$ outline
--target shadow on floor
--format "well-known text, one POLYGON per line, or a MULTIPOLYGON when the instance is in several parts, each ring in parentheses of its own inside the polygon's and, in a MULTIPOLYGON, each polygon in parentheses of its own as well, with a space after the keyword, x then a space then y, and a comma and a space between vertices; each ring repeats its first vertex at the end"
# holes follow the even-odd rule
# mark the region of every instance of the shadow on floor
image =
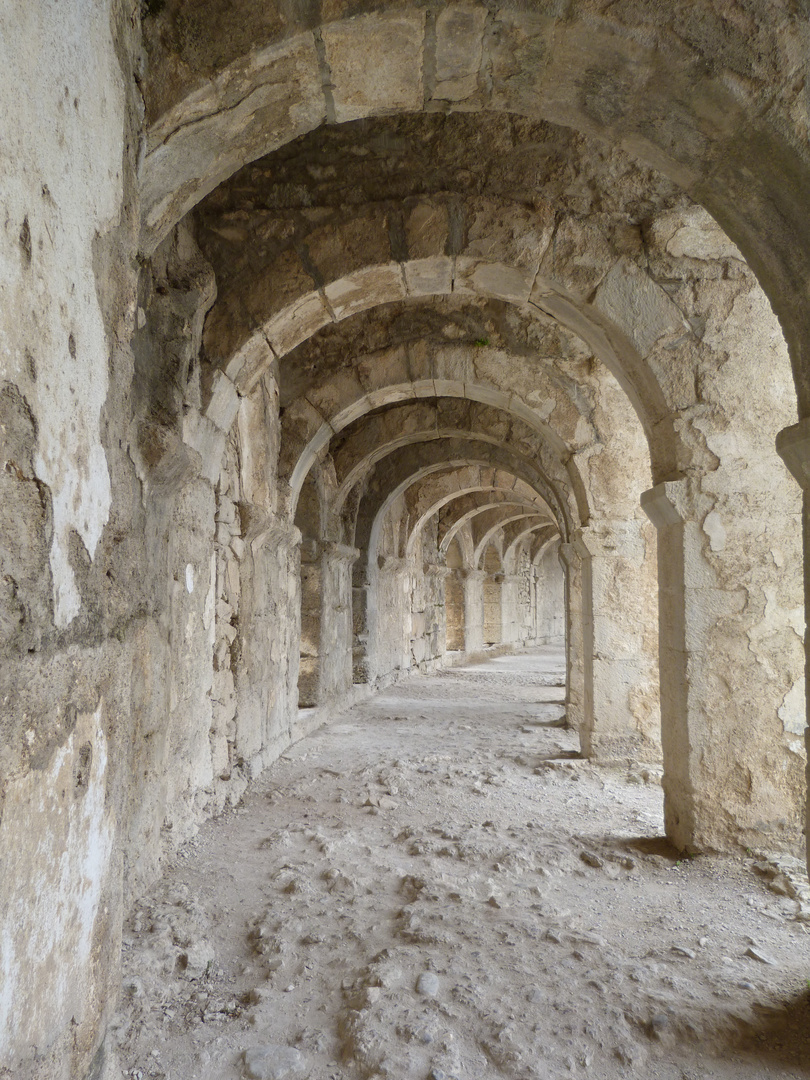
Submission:
POLYGON ((665 836, 655 836, 651 837, 636 837, 628 839, 623 838, 615 842, 623 847, 632 850, 644 855, 656 855, 675 863, 683 859, 683 852, 679 851, 665 836))
POLYGON ((770 1076, 772 1070, 779 1075, 794 1076, 810 1076, 810 994, 806 991, 788 1000, 780 1007, 755 1007, 755 1011, 760 1014, 754 1021, 746 1024, 737 1032, 721 1036, 712 1051, 719 1056, 763 1069, 763 1076, 770 1076))

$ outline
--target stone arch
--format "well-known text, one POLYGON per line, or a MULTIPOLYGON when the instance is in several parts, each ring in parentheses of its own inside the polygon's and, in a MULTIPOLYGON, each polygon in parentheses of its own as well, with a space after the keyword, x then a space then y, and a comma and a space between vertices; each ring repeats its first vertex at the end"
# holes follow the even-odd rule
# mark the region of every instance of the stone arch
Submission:
MULTIPOLYGON (((519 481, 541 494, 544 480, 530 459, 502 447, 491 449, 486 446, 486 455, 475 439, 454 439, 439 447, 429 444, 421 444, 418 455, 396 452, 386 459, 385 479, 375 474, 375 480, 367 489, 360 506, 355 533, 355 545, 368 556, 369 565, 373 565, 382 521, 387 510, 398 497, 427 476, 465 469, 472 469, 471 480, 476 470, 495 470, 501 474, 501 480, 495 486, 513 488, 519 481)), ((464 488, 465 493, 474 487, 485 488, 494 485, 490 479, 483 480, 479 478, 464 488)), ((431 504, 430 513, 434 513, 438 506, 431 504)))
MULTIPOLYGON (((361 13, 311 29, 293 22, 283 40, 268 38, 202 75, 193 65, 166 96, 159 80, 147 90, 152 118, 141 173, 145 231, 143 247, 146 251, 205 194, 242 165, 324 122, 342 122, 364 116, 435 108, 496 109, 541 118, 622 143, 632 153, 667 174, 715 215, 749 260, 780 316, 791 352, 803 416, 807 406, 806 352, 808 339, 802 255, 808 244, 802 198, 810 171, 789 103, 793 98, 785 75, 774 94, 773 72, 762 70, 761 45, 741 33, 719 66, 694 32, 687 48, 680 37, 691 19, 678 17, 678 29, 642 18, 628 24, 608 18, 559 17, 503 6, 492 21, 483 3, 443 10, 435 25, 419 4, 389 12, 361 13), (369 51, 388 57, 384 69, 371 72, 362 60, 369 51), (762 107, 763 92, 777 99, 767 114, 762 107), (448 75, 425 83, 424 70, 448 75), (488 77, 479 88, 478 71, 486 63, 488 77)), ((769 54, 784 57, 783 43, 795 39, 796 26, 788 16, 756 25, 769 54)), ((794 70, 785 56, 784 72, 794 70)), ((724 22, 725 36, 736 33, 724 22)))
MULTIPOLYGON (((486 548, 495 535, 503 532, 508 525, 528 520, 532 520, 536 521, 536 515, 522 513, 506 517, 489 527, 477 546, 474 553, 474 564, 479 564, 486 548)), ((501 558, 505 572, 509 566, 506 550, 501 558)))
POLYGON ((511 540, 504 556, 505 564, 512 566, 515 553, 528 538, 537 534, 537 549, 531 557, 533 559, 539 557, 541 553, 541 549, 551 543, 557 538, 558 534, 551 532, 545 536, 547 524, 542 522, 536 522, 517 533, 511 540))
POLYGON ((494 500, 495 492, 490 498, 485 493, 481 500, 476 502, 471 509, 465 509, 446 530, 440 542, 440 552, 446 551, 455 538, 457 533, 469 522, 473 521, 476 517, 491 509, 500 508, 505 512, 513 512, 520 508, 530 512, 533 508, 531 503, 504 496, 501 500, 494 500))
POLYGON ((475 385, 456 379, 430 380, 413 382, 393 383, 382 389, 351 400, 327 419, 308 400, 286 414, 282 424, 285 468, 281 477, 288 476, 290 510, 294 507, 300 486, 315 460, 326 450, 334 436, 369 413, 393 403, 413 401, 418 402, 435 397, 467 400, 507 414, 523 432, 527 430, 537 433, 536 453, 548 472, 564 469, 567 481, 576 499, 576 507, 568 511, 580 520, 588 520, 587 495, 576 462, 560 436, 511 393, 475 385), (299 437, 286 437, 294 428, 299 437))
MULTIPOLYGON (((688 130, 702 148, 697 153, 697 169, 680 174, 675 162, 685 163, 668 152, 663 156, 647 158, 672 176, 677 175, 682 186, 711 210, 748 257, 769 294, 779 301, 779 312, 785 327, 794 367, 797 374, 807 315, 801 288, 796 283, 805 280, 801 273, 792 273, 794 254, 804 246, 796 244, 796 222, 800 229, 808 227, 792 194, 804 186, 795 179, 806 175, 806 163, 776 128, 760 122, 761 113, 750 130, 744 121, 743 93, 732 109, 716 109, 719 101, 731 104, 729 92, 715 76, 695 68, 685 82, 680 64, 684 57, 676 58, 677 79, 665 79, 663 88, 654 80, 645 82, 641 69, 627 68, 628 82, 617 89, 613 79, 618 69, 629 62, 623 50, 629 39, 615 36, 612 29, 601 41, 606 49, 592 71, 604 71, 607 97, 602 103, 607 106, 616 98, 620 103, 613 116, 591 117, 592 125, 578 119, 583 97, 575 94, 571 100, 578 116, 565 121, 557 113, 549 116, 557 122, 570 122, 573 127, 601 132, 608 131, 638 155, 640 146, 654 146, 660 133, 652 122, 649 131, 637 129, 641 116, 650 120, 650 101, 660 106, 666 101, 672 104, 673 88, 676 84, 683 89, 683 97, 675 111, 680 122, 686 114, 692 123, 674 133, 670 127, 669 151, 678 148, 688 155, 693 151, 681 137, 688 130), (715 169, 711 150, 714 146, 730 151, 721 155, 723 166, 715 169), (705 98, 700 95, 710 84, 712 93, 705 98), (756 162, 754 173, 745 171, 750 162, 756 162), (621 46, 617 56, 614 48, 617 44, 621 46), (789 231, 784 222, 792 222, 789 231)), ((703 520, 709 520, 709 530, 716 530, 715 510, 704 513, 706 506, 692 497, 694 490, 687 481, 677 491, 671 487, 675 471, 655 469, 654 478, 663 481, 645 503, 651 515, 662 531, 686 525, 699 539, 703 520)), ((697 812, 693 804, 682 816, 686 823, 680 826, 671 815, 667 827, 678 843, 685 842, 683 837, 696 835, 691 822, 697 812)), ((643 290, 636 290, 635 272, 631 271, 622 278, 623 268, 616 283, 620 295, 625 285, 643 300, 643 290)), ((221 401, 236 397, 235 387, 221 373, 216 382, 221 401)), ((544 83, 533 99, 529 114, 543 113, 548 84, 544 83)), ((670 554, 668 561, 671 566, 690 561, 677 546, 670 554)), ((678 780, 686 792, 683 798, 686 804, 693 803, 690 778, 686 775, 678 780)), ((656 49, 648 53, 653 66, 647 72, 661 74, 656 49)), ((601 83, 588 78, 590 105, 598 104, 593 86, 601 83)), ((171 129, 171 138, 179 137, 179 142, 190 132, 182 132, 183 122, 171 129)), ((670 44, 658 50, 664 54, 664 68, 673 56, 670 44)), ((674 805, 682 796, 673 789, 667 795, 674 805)), ((799 383, 800 402, 805 410, 807 396, 799 383)), ((685 656, 688 651, 680 641, 674 649, 685 656)), ((235 112, 243 99, 236 89, 235 112)), ((671 114, 665 109, 655 116, 668 118, 671 114)), ((589 34, 585 54, 594 38, 589 34)), ((747 759, 742 745, 740 761, 747 759)), ((672 625, 678 625, 678 619, 669 619, 672 625)), ((663 130, 668 126, 662 123, 657 126, 663 130)), ((675 702, 677 695, 672 694, 669 699, 675 702)), ((637 60, 642 53, 632 53, 637 60)), ((704 542, 700 538, 696 549, 704 542)), ((744 42, 742 53, 747 55, 744 42)))
MULTIPOLYGON (((446 508, 457 499, 449 500, 439 499, 437 503, 425 509, 421 515, 414 523, 410 531, 408 542, 408 551, 412 550, 419 533, 428 521, 441 510, 446 508)), ((553 517, 542 497, 532 509, 535 515, 540 514, 548 521, 553 521, 553 517)), ((472 569, 477 567, 480 543, 473 550, 472 569)), ((503 525, 504 521, 499 512, 497 523, 491 527, 493 532, 503 525)), ((521 515, 530 512, 530 504, 526 500, 522 505, 521 515)), ((438 551, 441 553, 441 546, 438 551)))
MULTIPOLYGON (((612 281, 605 286, 603 309, 582 300, 563 286, 523 266, 490 259, 438 254, 417 260, 364 264, 360 269, 336 278, 322 289, 304 291, 298 276, 293 280, 300 294, 295 295, 284 281, 274 283, 273 295, 283 296, 287 303, 268 320, 258 316, 236 319, 237 335, 223 332, 217 324, 220 317, 230 321, 232 315, 214 310, 206 326, 206 346, 209 360, 219 368, 218 378, 230 381, 238 393, 248 393, 263 371, 326 325, 374 307, 405 299, 421 299, 450 294, 496 299, 549 316, 580 337, 617 380, 629 398, 647 436, 654 478, 670 479, 678 474, 679 442, 665 397, 645 358, 659 339, 684 326, 683 317, 662 291, 629 261, 617 266, 612 281), (639 332, 639 317, 628 296, 633 287, 641 292, 646 309, 643 332, 639 332), (242 328, 254 326, 258 318, 259 326, 245 339, 242 328)), ((430 393, 426 380, 415 381, 416 392, 430 393)))
POLYGON ((398 437, 393 433, 406 427, 409 413, 416 412, 416 422, 424 422, 425 417, 440 420, 442 402, 447 405, 446 398, 436 403, 425 401, 413 410, 408 406, 393 408, 389 414, 377 418, 385 422, 378 428, 373 425, 357 427, 353 439, 341 442, 335 452, 336 468, 340 485, 334 501, 335 514, 341 513, 352 489, 389 455, 431 443, 439 444, 456 439, 472 439, 483 448, 505 446, 535 463, 544 500, 552 509, 553 514, 565 523, 561 526, 566 532, 578 520, 577 507, 563 487, 567 475, 550 478, 539 464, 547 456, 541 441, 519 421, 509 420, 505 427, 503 414, 489 406, 476 409, 467 419, 450 414, 446 425, 439 422, 429 427, 410 431, 398 437))

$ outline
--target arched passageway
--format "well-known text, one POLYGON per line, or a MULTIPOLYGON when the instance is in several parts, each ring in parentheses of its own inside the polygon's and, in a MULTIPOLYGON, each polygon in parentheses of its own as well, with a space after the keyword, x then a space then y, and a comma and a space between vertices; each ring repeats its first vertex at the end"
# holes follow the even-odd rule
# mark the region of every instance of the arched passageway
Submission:
MULTIPOLYGON (((0 485, 4 510, 0 556, 0 863, 0 909, 10 913, 0 955, 0 1069, 24 1080, 119 1080, 106 1054, 126 901, 143 894, 206 820, 235 805, 289 747, 352 704, 367 704, 417 673, 427 681, 483 649, 562 651, 566 749, 606 776, 662 772, 665 836, 682 853, 763 851, 775 863, 799 851, 807 819, 802 492, 808 486, 808 42, 799 5, 709 0, 658 5, 424 3, 327 5, 248 0, 102 0, 41 16, 35 6, 12 2, 0 17, 0 122, 7 156, 0 281, 0 485)), ((507 1033, 486 1042, 492 1068, 510 1069, 507 1033)))

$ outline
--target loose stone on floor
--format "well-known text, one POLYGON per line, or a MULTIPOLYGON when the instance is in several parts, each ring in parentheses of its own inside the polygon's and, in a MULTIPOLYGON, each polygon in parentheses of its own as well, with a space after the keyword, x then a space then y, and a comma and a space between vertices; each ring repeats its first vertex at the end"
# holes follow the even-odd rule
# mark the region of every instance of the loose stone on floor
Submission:
POLYGON ((561 655, 547 649, 408 680, 352 710, 288 751, 247 794, 241 807, 204 826, 157 887, 136 905, 126 930, 123 1001, 116 1026, 122 1074, 170 1080, 302 1080, 452 1080, 552 1080, 572 1076, 664 1080, 703 1077, 779 1080, 810 1075, 807 935, 798 898, 772 891, 761 858, 682 859, 663 840, 661 791, 655 770, 600 770, 578 757, 575 733, 558 726, 562 710, 561 655))

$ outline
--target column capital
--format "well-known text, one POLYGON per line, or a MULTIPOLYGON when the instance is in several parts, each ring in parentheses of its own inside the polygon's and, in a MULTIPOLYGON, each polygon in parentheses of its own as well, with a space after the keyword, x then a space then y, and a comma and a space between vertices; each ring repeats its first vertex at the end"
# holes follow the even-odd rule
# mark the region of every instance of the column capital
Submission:
POLYGON ((663 482, 642 493, 640 499, 641 506, 647 516, 658 531, 684 523, 690 516, 687 509, 688 490, 686 478, 678 480, 663 482))
POLYGON ((323 556, 327 559, 334 562, 345 562, 352 565, 360 556, 360 550, 354 547, 342 544, 337 542, 328 541, 322 543, 321 548, 323 556))
POLYGON ((473 568, 463 568, 461 571, 461 575, 464 580, 483 581, 488 576, 486 571, 473 568))
POLYGON ((807 490, 810 486, 810 419, 803 419, 796 424, 781 430, 776 437, 776 450, 787 468, 802 489, 807 490))
POLYGON ((568 569, 574 568, 581 562, 581 552, 577 550, 576 545, 572 542, 560 543, 559 555, 560 559, 568 569))
POLYGON ((444 577, 453 572, 452 569, 442 564, 437 564, 431 563, 423 565, 423 572, 425 576, 444 577))
POLYGON ((299 529, 255 507, 251 506, 248 512, 244 511, 247 504, 241 503, 240 507, 242 511, 243 523, 247 525, 244 539, 254 553, 264 546, 291 549, 298 548, 302 540, 302 535, 299 529))

